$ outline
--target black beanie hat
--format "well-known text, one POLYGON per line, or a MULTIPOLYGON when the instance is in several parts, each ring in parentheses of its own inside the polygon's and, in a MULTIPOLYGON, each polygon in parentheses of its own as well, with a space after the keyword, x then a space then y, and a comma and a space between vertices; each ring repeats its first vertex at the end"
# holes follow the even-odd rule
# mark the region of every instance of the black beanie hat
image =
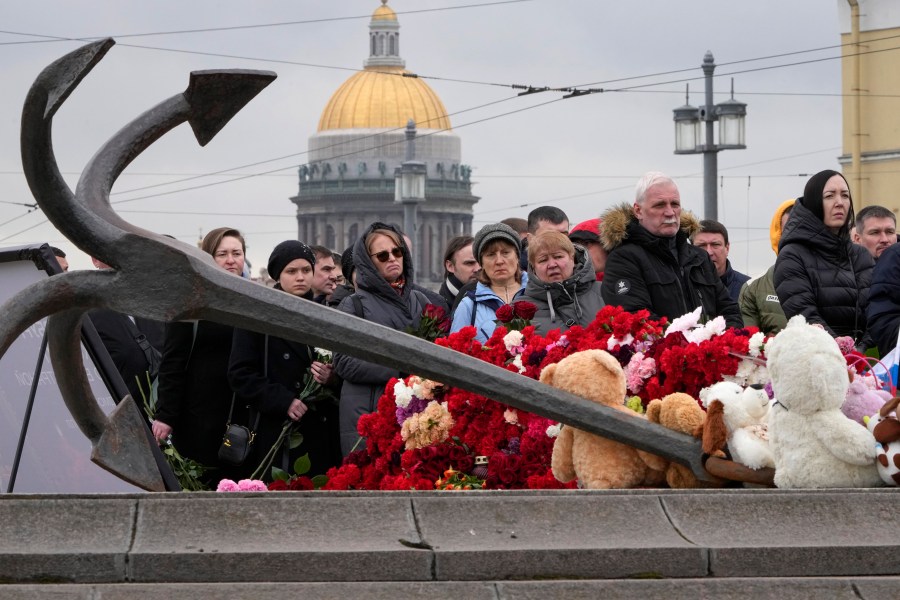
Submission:
MULTIPOLYGON (((843 177, 841 173, 831 170, 823 170, 811 177, 806 184, 803 196, 800 200, 801 204, 816 216, 820 221, 824 221, 823 196, 825 184, 835 175, 843 177)), ((854 217, 852 199, 852 195, 846 223, 842 230, 848 232, 854 217)))
POLYGON ((353 247, 351 244, 341 255, 341 270, 347 284, 352 285, 352 278, 355 267, 353 260, 353 247))
POLYGON ((269 258, 267 268, 270 277, 278 281, 283 270, 288 264, 297 259, 306 259, 313 267, 315 264, 315 255, 311 248, 305 244, 296 240, 288 240, 278 244, 273 250, 269 258))

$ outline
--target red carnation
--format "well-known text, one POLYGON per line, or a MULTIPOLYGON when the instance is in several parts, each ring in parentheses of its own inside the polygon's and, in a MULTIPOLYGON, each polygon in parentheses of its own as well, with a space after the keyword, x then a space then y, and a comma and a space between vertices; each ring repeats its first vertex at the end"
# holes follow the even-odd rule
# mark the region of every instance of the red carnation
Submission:
POLYGON ((506 304, 497 309, 495 315, 499 321, 503 323, 507 323, 511 321, 515 315, 514 309, 512 305, 506 304))
POLYGON ((309 490, 314 490, 314 485, 312 481, 309 477, 304 476, 300 476, 292 479, 288 485, 288 489, 298 491, 309 490))
POLYGON ((524 320, 529 321, 533 318, 536 313, 537 307, 532 303, 525 301, 520 301, 513 303, 512 307, 516 316, 524 320))
POLYGON ((439 321, 443 319, 447 316, 445 310, 441 307, 437 305, 431 304, 427 304, 424 309, 423 316, 439 321))
POLYGON ((284 491, 288 489, 288 486, 286 482, 282 480, 273 480, 268 486, 268 491, 284 491))

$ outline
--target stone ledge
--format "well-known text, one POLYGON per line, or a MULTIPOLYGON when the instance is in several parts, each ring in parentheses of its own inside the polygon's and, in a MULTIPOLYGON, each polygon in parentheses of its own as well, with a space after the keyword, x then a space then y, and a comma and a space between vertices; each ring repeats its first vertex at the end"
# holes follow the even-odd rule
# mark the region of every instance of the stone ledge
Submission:
POLYGON ((230 582, 495 581, 501 580, 620 579, 639 577, 701 578, 705 579, 897 575, 898 538, 894 534, 900 524, 900 489, 805 491, 767 490, 665 490, 506 492, 298 492, 247 494, 147 494, 76 496, 0 496, 0 583, 230 582))

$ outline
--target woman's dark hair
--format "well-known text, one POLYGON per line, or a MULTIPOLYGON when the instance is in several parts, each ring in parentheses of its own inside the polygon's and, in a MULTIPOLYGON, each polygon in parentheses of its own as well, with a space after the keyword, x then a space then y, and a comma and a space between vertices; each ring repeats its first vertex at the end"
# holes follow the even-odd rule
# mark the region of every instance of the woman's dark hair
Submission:
MULTIPOLYGON (((836 171, 830 170, 823 170, 811 177, 806 184, 803 196, 800 200, 804 207, 814 214, 819 220, 824 222, 823 193, 828 180, 835 176, 840 176, 846 182, 846 180, 842 174, 836 171)), ((850 204, 845 222, 839 229, 838 235, 843 238, 849 238, 849 232, 855 221, 855 216, 851 193, 850 200, 850 204)))
POLYGON ((224 237, 233 237, 239 240, 243 251, 246 255, 246 248, 245 241, 241 233, 236 229, 226 227, 222 227, 210 231, 203 239, 200 246, 201 250, 215 257, 215 252, 224 237))

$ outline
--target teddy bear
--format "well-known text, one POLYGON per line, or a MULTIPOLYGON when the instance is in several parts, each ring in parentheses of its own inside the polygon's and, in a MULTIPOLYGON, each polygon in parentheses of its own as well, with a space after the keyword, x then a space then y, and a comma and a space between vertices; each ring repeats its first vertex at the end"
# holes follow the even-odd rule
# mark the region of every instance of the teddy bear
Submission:
POLYGON ((900 423, 895 412, 900 402, 900 397, 894 397, 884 404, 878 412, 872 416, 865 419, 868 430, 872 433, 878 444, 876 448, 876 462, 878 471, 882 481, 891 486, 900 486, 900 423))
MULTIPOLYGON (((661 399, 654 399, 647 406, 647 419, 670 429, 699 438, 705 418, 705 413, 698 403, 692 396, 682 393, 672 393, 661 399)), ((666 481, 671 488, 698 488, 721 487, 724 482, 705 482, 698 480, 691 470, 685 466, 672 461, 666 471, 666 481)))
MULTIPOLYGON (((668 460, 618 442, 565 425, 555 440, 551 460, 552 473, 560 482, 568 482, 577 478, 581 487, 591 489, 631 488, 638 486, 661 486, 664 482, 668 460)), ((541 371, 540 381, 544 383, 620 411, 638 419, 646 418, 625 407, 626 383, 624 372, 617 360, 604 350, 587 350, 571 354, 559 362, 547 366, 541 371)))
POLYGON ((886 402, 891 399, 891 393, 881 389, 870 389, 866 384, 862 376, 856 375, 850 384, 847 395, 841 407, 842 413, 851 420, 864 424, 864 418, 877 413, 886 402))
POLYGON ((825 488, 874 487, 882 484, 875 463, 875 438, 865 427, 846 418, 840 410, 850 383, 846 363, 835 340, 822 328, 808 324, 801 314, 790 319, 786 327, 766 344, 767 365, 776 399, 769 416, 769 438, 776 469, 773 483, 780 488, 825 488))
POLYGON ((701 390, 700 397, 707 409, 702 436, 704 453, 711 455, 727 446, 733 460, 755 470, 774 467, 774 457, 769 447, 767 426, 765 421, 769 411, 769 398, 762 386, 757 384, 744 388, 733 382, 723 381, 701 390))

